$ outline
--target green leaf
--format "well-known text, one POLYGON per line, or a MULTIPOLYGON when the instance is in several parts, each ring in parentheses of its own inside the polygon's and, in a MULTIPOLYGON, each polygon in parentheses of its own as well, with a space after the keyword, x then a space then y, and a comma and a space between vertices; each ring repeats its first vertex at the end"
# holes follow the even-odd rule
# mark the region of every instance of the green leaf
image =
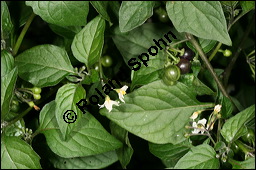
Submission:
POLYGON ((20 10, 17 10, 17 14, 16 12, 14 17, 13 14, 15 13, 12 13, 12 18, 16 19, 17 18, 18 20, 18 24, 19 22, 18 26, 21 27, 25 24, 33 12, 32 8, 31 7, 26 5, 25 2, 26 1, 17 1, 15 4, 15 6, 20 10))
POLYGON ((39 15, 42 19, 49 23, 58 25, 63 26, 82 26, 86 24, 87 17, 89 10, 89 2, 87 1, 26 1, 26 6, 31 6, 35 14, 39 15))
POLYGON ((130 31, 135 28, 143 24, 147 19, 153 15, 153 8, 155 4, 155 2, 153 1, 123 1, 120 8, 119 13, 119 23, 120 31, 122 32, 126 32, 130 31))
POLYGON ((52 24, 49 24, 49 26, 52 30, 52 31, 61 36, 65 38, 72 39, 73 39, 77 32, 78 33, 80 30, 81 32, 81 27, 79 26, 60 26, 52 24))
POLYGON ((39 131, 42 131, 46 138, 47 143, 51 150, 56 154, 64 158, 81 157, 99 154, 107 152, 121 147, 122 143, 108 133, 98 121, 89 113, 83 114, 79 124, 75 126, 75 127, 67 137, 70 140, 64 141, 61 136, 62 135, 59 129, 55 116, 55 112, 56 104, 54 100, 44 106, 40 113, 39 121, 40 123, 40 127, 39 131))
POLYGON ((3 136, 5 137, 1 137, 1 169, 41 169, 40 160, 40 158, 30 145, 25 142, 17 137, 13 137, 3 136))
POLYGON ((76 104, 77 103, 82 99, 84 99, 86 95, 86 93, 83 87, 79 84, 65 84, 65 85, 58 89, 55 100, 56 104, 55 114, 56 118, 58 124, 63 137, 66 141, 68 135, 71 133, 72 129, 76 126, 80 120, 82 115, 82 111, 80 110, 76 104), (75 116, 74 113, 75 113, 77 117, 73 123, 68 123, 64 120, 64 116, 66 120, 69 113, 71 113, 70 117, 71 116, 75 116))
POLYGON ((218 169, 219 167, 219 162, 217 158, 216 157, 216 153, 214 150, 210 145, 206 144, 202 144, 195 147, 191 148, 191 150, 180 159, 175 166, 174 169, 218 169))
POLYGON ((87 67, 91 66, 98 61, 101 55, 103 47, 104 40, 105 20, 98 16, 91 21, 77 34, 76 35, 73 41, 71 48, 74 55, 77 60, 81 62, 86 64, 87 67))
POLYGON ((226 119, 232 116, 233 109, 233 105, 231 100, 225 96, 219 91, 218 92, 220 96, 219 99, 219 104, 220 102, 222 106, 221 110, 221 114, 222 118, 226 119))
MULTIPOLYGON (((9 37, 9 35, 13 29, 13 25, 11 19, 8 7, 5 1, 1 1, 1 39, 5 39, 9 37)), ((2 51, 2 48, 1 49, 2 51)))
POLYGON ((40 121, 39 128, 38 127, 37 131, 43 130, 47 128, 52 128, 59 129, 58 125, 56 121, 55 113, 55 109, 56 105, 55 100, 50 102, 46 104, 45 104, 40 113, 39 118, 39 123, 40 121))
MULTIPOLYGON (((188 141, 189 140, 187 140, 183 142, 175 145, 169 143, 165 144, 161 144, 149 143, 149 149, 152 154, 159 158, 163 161, 168 162, 172 162, 173 167, 178 161, 181 157, 187 153, 192 146, 188 141)), ((169 165, 168 167, 170 167, 169 165)))
POLYGON ((55 156, 55 157, 50 159, 50 160, 53 164, 55 168, 60 169, 101 169, 106 167, 112 164, 117 161, 119 160, 115 151, 110 151, 101 154, 83 157, 67 158, 63 158, 56 155, 55 156))
POLYGON ((245 13, 246 13, 253 9, 255 9, 255 1, 239 1, 240 4, 242 8, 244 14, 245 13))
POLYGON ((176 1, 178 2, 172 1, 168 1, 166 5, 167 13, 173 24, 176 29, 180 32, 187 32, 204 39, 216 40, 230 46, 232 45, 232 43, 227 30, 227 26, 226 21, 220 2, 216 1, 176 1))
MULTIPOLYGON (((210 88, 216 91, 218 91, 218 86, 212 75, 209 71, 210 70, 205 70, 203 73, 203 78, 207 84, 210 88)), ((219 76, 225 71, 222 69, 214 69, 214 73, 215 72, 217 76, 219 76)))
POLYGON ((132 79, 131 90, 134 89, 135 86, 141 85, 145 85, 149 83, 160 79, 159 77, 163 68, 164 68, 165 60, 165 53, 161 51, 159 51, 159 53, 155 56, 153 56, 149 55, 150 59, 147 63, 148 64, 147 68, 144 64, 140 63, 142 64, 140 69, 136 71, 134 71, 134 74, 132 79))
MULTIPOLYGON (((165 25, 150 23, 146 23, 139 27, 133 30, 128 33, 121 33, 118 27, 115 28, 113 34, 113 40, 118 49, 122 55, 124 60, 127 65, 128 61, 132 58, 136 58, 143 53, 147 53, 149 48, 153 45, 153 46, 157 46, 153 40, 155 39, 157 41, 161 38, 168 44, 169 41, 165 38, 163 36, 168 33, 169 33, 170 29, 170 28, 165 25)), ((167 36, 171 39, 172 39, 172 35, 168 34, 167 36)), ((162 44, 162 41, 158 43, 162 44)))
POLYGON ((82 80, 82 84, 88 84, 88 85, 92 83, 98 82, 100 80, 99 73, 99 72, 93 69, 90 70, 90 75, 86 75, 83 81, 82 80))
POLYGON ((227 5, 225 6, 231 7, 235 9, 236 5, 237 5, 238 1, 220 1, 222 5, 227 5))
POLYGON ((226 121, 221 130, 221 133, 227 142, 231 142, 234 141, 246 133, 245 124, 251 120, 254 119, 255 115, 255 105, 253 105, 240 112, 231 118, 226 121))
POLYGON ((195 73, 186 73, 188 74, 181 75, 181 76, 179 80, 181 82, 185 84, 192 89, 199 95, 211 95, 215 93, 207 86, 198 79, 200 78, 198 78, 193 74, 195 73))
POLYGON ((231 160, 228 162, 232 164, 232 169, 255 169, 255 158, 249 158, 248 160, 242 161, 231 160))
MULTIPOLYGON (((201 47, 205 54, 206 53, 207 53, 211 51, 215 46, 217 42, 217 41, 206 39, 198 38, 198 43, 199 43, 201 47)), ((191 42, 186 42, 187 46, 194 51, 196 51, 196 50, 192 44, 191 42)))
POLYGON ((126 166, 130 163, 133 153, 133 149, 129 141, 128 134, 128 132, 124 129, 119 126, 113 122, 111 120, 110 125, 110 127, 112 135, 114 136, 123 143, 123 146, 120 148, 116 150, 117 155, 119 160, 121 164, 123 169, 126 169, 126 166))
MULTIPOLYGON (((7 136, 21 136, 19 137, 23 136, 25 127, 25 123, 22 117, 21 119, 20 119, 14 123, 10 125, 5 127, 3 133, 7 136)), ((5 121, 11 121, 18 116, 19 116, 19 113, 15 113, 10 111, 8 115, 5 117, 5 121)))
POLYGON ((18 71, 16 66, 14 69, 13 69, 8 73, 5 76, 1 77, 1 119, 4 119, 7 114, 8 114, 10 110, 11 100, 13 96, 13 92, 15 87, 16 81, 18 75, 18 71))
POLYGON ((31 83, 35 86, 41 87, 52 86, 53 86, 57 84, 69 73, 74 73, 74 70, 71 64, 67 54, 65 50, 57 46, 51 45, 39 45, 25 51, 19 55, 15 58, 15 61, 18 67, 19 72, 19 76, 23 79, 31 83))
POLYGON ((90 1, 90 2, 92 5, 101 16, 101 17, 110 22, 111 22, 110 18, 108 14, 107 10, 109 3, 109 1, 90 1))
POLYGON ((2 50, 1 53, 1 77, 2 77, 9 73, 14 67, 14 59, 12 55, 8 52, 6 50, 2 50))
POLYGON ((113 14, 111 15, 115 16, 112 18, 116 20, 117 23, 119 18, 119 13, 120 5, 119 1, 108 1, 109 7, 110 7, 113 14))
POLYGON ((213 107, 213 104, 207 103, 202 103, 196 100, 196 94, 190 88, 183 84, 179 82, 175 85, 171 86, 167 86, 160 80, 159 80, 140 87, 142 88, 137 89, 131 93, 126 95, 124 99, 126 102, 117 107, 113 105, 113 110, 109 113, 105 108, 99 111, 100 113, 106 116, 120 126, 130 132, 142 138, 151 142, 160 144, 169 143, 176 144, 181 142, 186 139, 184 135, 186 131, 185 126, 189 123, 189 118, 192 114, 195 111, 203 109, 210 107, 213 107))
MULTIPOLYGON (((206 39, 200 38, 197 37, 198 42, 204 52, 207 53, 211 51, 215 46, 217 42, 218 41, 206 39)), ((185 33, 183 32, 179 32, 174 28, 170 29, 177 38, 177 40, 176 43, 178 40, 182 40, 187 39, 185 33)), ((197 51, 189 40, 188 42, 187 40, 186 45, 196 53, 197 53, 197 51)), ((181 47, 178 48, 182 48, 182 46, 182 44, 177 45, 181 47)))

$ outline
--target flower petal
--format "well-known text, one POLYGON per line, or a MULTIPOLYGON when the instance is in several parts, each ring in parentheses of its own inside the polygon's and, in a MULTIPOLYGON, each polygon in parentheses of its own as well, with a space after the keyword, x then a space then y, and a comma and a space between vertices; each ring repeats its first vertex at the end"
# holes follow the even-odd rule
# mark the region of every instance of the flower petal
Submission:
POLYGON ((126 91, 128 88, 127 84, 126 86, 125 84, 121 89, 121 90, 126 91))
POLYGON ((118 93, 119 97, 120 100, 125 103, 124 99, 124 95, 123 95, 120 93, 118 93))
POLYGON ((204 127, 207 121, 204 117, 203 119, 199 120, 198 123, 198 124, 202 124, 204 127))

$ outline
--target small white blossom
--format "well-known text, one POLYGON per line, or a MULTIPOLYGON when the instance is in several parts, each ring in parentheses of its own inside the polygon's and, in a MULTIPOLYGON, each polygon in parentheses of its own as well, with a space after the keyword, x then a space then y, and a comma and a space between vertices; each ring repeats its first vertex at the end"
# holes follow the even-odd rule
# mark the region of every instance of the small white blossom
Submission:
POLYGON ((126 95, 126 91, 128 88, 128 86, 126 85, 124 86, 120 89, 116 89, 114 90, 118 93, 119 97, 120 100, 125 103, 124 98, 125 93, 126 95))
POLYGON ((101 107, 99 107, 100 109, 104 107, 104 105, 109 112, 112 110, 112 106, 114 105, 119 106, 119 102, 118 102, 111 100, 109 96, 107 95, 105 99, 105 100, 104 104, 100 105, 101 104, 97 104, 101 107))
POLYGON ((203 119, 199 120, 196 124, 196 122, 193 122, 192 126, 195 128, 192 132, 192 134, 197 134, 201 132, 201 134, 203 134, 205 129, 206 128, 204 128, 207 121, 204 117, 203 119))
POLYGON ((215 113, 219 113, 221 110, 222 105, 219 104, 214 107, 214 111, 215 113))
POLYGON ((198 111, 194 112, 190 118, 190 119, 195 120, 202 111, 198 111))

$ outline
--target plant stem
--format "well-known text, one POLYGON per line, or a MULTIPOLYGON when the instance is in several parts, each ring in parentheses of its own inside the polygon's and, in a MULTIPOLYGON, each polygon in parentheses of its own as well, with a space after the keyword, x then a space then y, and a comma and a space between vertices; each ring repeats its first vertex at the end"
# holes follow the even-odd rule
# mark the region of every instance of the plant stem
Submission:
POLYGON ((178 63, 179 61, 179 59, 174 57, 170 52, 166 50, 166 53, 173 59, 175 63, 178 63))
MULTIPOLYGON (((227 28, 228 32, 229 32, 229 31, 234 24, 243 16, 248 12, 245 13, 242 13, 237 17, 236 18, 234 21, 233 11, 232 9, 232 14, 231 19, 229 23, 227 28)), ((209 61, 211 61, 218 51, 222 44, 220 41, 212 53, 209 58, 209 61)))
MULTIPOLYGON (((24 117, 25 115, 31 111, 32 107, 30 107, 28 108, 20 114, 15 118, 9 122, 8 122, 7 126, 8 126, 15 123, 17 121, 24 117)), ((39 105, 41 103, 42 103, 46 100, 60 88, 60 85, 55 86, 52 90, 50 90, 44 98, 44 99, 37 102, 34 104, 39 105)))
POLYGON ((210 139, 214 145, 215 147, 216 143, 213 139, 208 131, 206 131, 207 135, 210 139))
POLYGON ((218 123, 217 136, 217 142, 220 142, 220 134, 222 123, 221 124, 221 119, 218 119, 218 123))
POLYGON ((251 19, 249 27, 247 29, 244 33, 242 37, 243 37, 238 47, 236 52, 232 58, 229 64, 225 70, 224 73, 224 85, 227 86, 229 77, 230 77, 231 72, 236 61, 239 55, 242 50, 244 44, 247 38, 254 23, 255 17, 255 15, 253 15, 252 19, 251 19))
POLYGON ((169 46, 172 47, 173 47, 178 44, 188 41, 190 39, 185 39, 174 43, 169 46))
POLYGON ((207 68, 208 69, 215 80, 217 84, 224 96, 230 99, 231 100, 229 96, 221 82, 214 71, 213 68, 207 58, 202 49, 195 38, 191 34, 187 33, 186 34, 186 35, 190 41, 196 49, 198 52, 201 58, 204 62, 207 68))
POLYGON ((27 21, 20 34, 17 40, 13 49, 13 55, 14 57, 17 53, 19 49, 25 35, 31 23, 36 15, 35 15, 33 12, 27 21))
POLYGON ((209 61, 211 61, 218 51, 222 44, 220 41, 214 50, 211 54, 209 58, 209 61))
POLYGON ((102 86, 104 86, 103 73, 101 61, 101 59, 99 59, 99 69, 100 75, 100 79, 102 86))
POLYGON ((8 122, 7 126, 8 126, 15 123, 15 122, 19 120, 27 114, 32 108, 33 107, 30 107, 28 108, 20 114, 14 119, 12 121, 8 122))

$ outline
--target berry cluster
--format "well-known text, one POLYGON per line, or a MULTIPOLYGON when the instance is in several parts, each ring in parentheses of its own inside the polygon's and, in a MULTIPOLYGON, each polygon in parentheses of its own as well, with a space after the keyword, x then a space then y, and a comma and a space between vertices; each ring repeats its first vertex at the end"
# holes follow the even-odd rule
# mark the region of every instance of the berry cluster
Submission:
POLYGON ((164 73, 163 80, 165 84, 170 85, 174 85, 178 79, 179 79, 181 74, 185 74, 190 72, 191 67, 191 63, 190 62, 194 57, 194 53, 190 48, 186 47, 184 47, 184 53, 181 55, 179 55, 179 61, 178 63, 174 65, 170 65, 168 66, 164 69, 164 73))
POLYGON ((183 48, 185 49, 184 54, 181 56, 179 56, 180 60, 178 64, 176 65, 180 68, 181 74, 185 74, 190 72, 191 66, 191 65, 190 61, 193 60, 194 56, 194 52, 189 48, 187 47, 183 48))
POLYGON ((42 91, 42 89, 38 87, 34 87, 32 88, 18 88, 15 92, 16 96, 12 99, 11 106, 11 111, 15 113, 18 113, 20 109, 20 105, 19 104, 20 102, 24 102, 28 104, 30 107, 34 107, 37 110, 39 110, 39 106, 38 108, 30 97, 32 95, 35 100, 39 100, 41 99, 41 95, 40 94, 42 91))

